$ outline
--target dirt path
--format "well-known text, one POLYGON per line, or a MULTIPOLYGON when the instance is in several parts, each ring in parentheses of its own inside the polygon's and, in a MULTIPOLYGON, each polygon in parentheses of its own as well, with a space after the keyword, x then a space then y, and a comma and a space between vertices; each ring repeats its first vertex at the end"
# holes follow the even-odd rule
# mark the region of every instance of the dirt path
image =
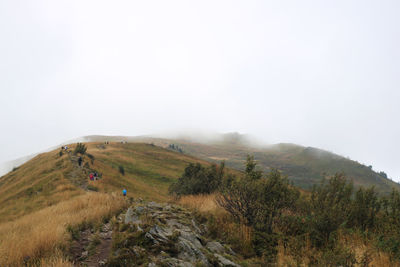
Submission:
POLYGON ((84 231, 80 233, 80 238, 72 243, 70 250, 70 254, 75 266, 85 266, 94 267, 101 266, 105 263, 109 256, 111 251, 112 245, 112 232, 111 228, 109 224, 105 224, 99 232, 95 233, 89 229, 84 231))

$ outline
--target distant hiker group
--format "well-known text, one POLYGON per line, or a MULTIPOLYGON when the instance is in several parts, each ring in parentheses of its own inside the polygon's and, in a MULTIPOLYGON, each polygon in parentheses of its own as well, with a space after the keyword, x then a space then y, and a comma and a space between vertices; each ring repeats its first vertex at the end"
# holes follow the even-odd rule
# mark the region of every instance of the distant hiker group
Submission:
POLYGON ((92 173, 90 173, 89 177, 91 181, 98 180, 99 178, 98 173, 96 172, 92 173))

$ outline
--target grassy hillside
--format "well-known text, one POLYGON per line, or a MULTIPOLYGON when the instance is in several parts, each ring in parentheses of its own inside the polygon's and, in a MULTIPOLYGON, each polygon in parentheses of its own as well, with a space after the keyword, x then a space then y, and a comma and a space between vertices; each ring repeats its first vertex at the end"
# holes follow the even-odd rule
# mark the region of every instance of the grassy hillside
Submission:
POLYGON ((228 166, 237 169, 243 169, 244 164, 244 160, 247 154, 252 154, 258 162, 263 171, 267 171, 271 168, 276 168, 282 171, 296 185, 304 189, 310 189, 313 185, 321 182, 323 178, 329 177, 338 172, 342 172, 358 186, 362 186, 366 187, 375 186, 377 190, 382 193, 388 193, 394 188, 400 189, 398 184, 378 174, 366 166, 354 161, 326 151, 310 147, 305 147, 289 144, 280 144, 261 149, 259 149, 237 145, 229 145, 219 144, 213 145, 197 144, 193 144, 186 142, 178 142, 182 149, 189 154, 213 161, 225 160, 228 166))
MULTIPOLYGON (((0 178, 0 266, 19 266, 23 265, 46 266, 71 266, 71 258, 67 251, 71 245, 68 232, 72 229, 84 231, 87 227, 98 228, 104 223, 115 219, 129 204, 129 197, 140 198, 153 201, 164 202, 171 200, 167 193, 169 185, 177 179, 189 163, 200 163, 204 165, 225 160, 227 165, 242 170, 247 154, 253 154, 264 171, 272 167, 279 168, 297 184, 307 188, 310 184, 318 182, 324 177, 339 171, 344 171, 353 179, 356 185, 374 185, 382 192, 387 192, 393 184, 364 166, 355 162, 325 151, 288 144, 281 144, 262 149, 252 147, 233 140, 211 144, 194 143, 189 141, 147 138, 133 139, 139 143, 118 142, 122 140, 132 141, 132 139, 120 137, 109 138, 101 137, 102 142, 85 143, 88 149, 83 158, 83 165, 78 167, 78 157, 72 152, 76 145, 70 145, 70 152, 60 153, 59 149, 39 155, 8 174, 0 178), (101 175, 98 181, 89 181, 89 173, 97 171, 101 175), (123 198, 120 191, 125 187, 128 191, 128 198, 123 198), (111 144, 103 144, 107 140, 111 144), (202 159, 194 158, 194 154, 202 159)), ((179 204, 198 210, 208 220, 210 232, 216 239, 231 243, 240 256, 248 257, 245 262, 250 266, 261 266, 256 261, 262 260, 250 253, 252 229, 247 226, 237 223, 212 201, 216 195, 210 196, 188 196, 181 199, 179 204)), ((356 251, 355 255, 362 260, 367 252, 372 250, 371 258, 374 266, 389 266, 390 260, 388 254, 382 253, 375 247, 373 241, 361 238, 360 234, 351 235, 344 233, 338 244, 356 251), (359 237, 359 243, 354 242, 359 237)), ((295 254, 287 252, 283 245, 279 244, 278 263, 282 265, 295 262, 293 258, 295 254)), ((310 248, 304 248, 310 254, 300 259, 314 258, 316 251, 310 248)), ((305 201, 309 201, 308 194, 304 194, 305 201)), ((240 173, 228 168, 228 172, 240 173)))
MULTIPOLYGON (((129 196, 160 201, 166 201, 169 197, 167 193, 168 187, 175 179, 179 177, 188 164, 198 162, 205 164, 210 164, 190 156, 182 154, 152 145, 136 143, 132 144, 113 143, 106 145, 102 143, 88 143, 88 153, 94 156, 93 162, 87 155, 83 156, 83 167, 79 167, 77 161, 78 157, 70 153, 64 153, 61 157, 58 150, 40 154, 17 169, 0 178, 0 222, 9 221, 42 208, 56 204, 63 200, 84 194, 88 190, 106 192, 116 192, 120 193, 123 188, 127 189, 129 196), (88 176, 91 171, 97 171, 101 176, 101 180, 90 182, 88 176), (125 174, 121 174, 119 170, 120 165, 124 168, 125 174)), ((74 150, 74 144, 69 149, 74 150)))
POLYGON ((202 143, 179 139, 167 139, 144 137, 127 137, 117 136, 113 137, 99 136, 90 136, 86 138, 89 140, 127 140, 131 141, 152 143, 167 148, 170 144, 174 144, 183 150, 183 153, 194 156, 201 159, 213 162, 218 162, 225 160, 227 166, 239 170, 243 170, 245 159, 248 154, 254 155, 261 169, 266 172, 271 168, 276 168, 282 171, 296 185, 304 189, 311 189, 314 184, 319 184, 323 179, 331 176, 338 172, 342 172, 350 179, 354 182, 354 185, 367 187, 374 186, 378 192, 385 194, 389 193, 393 188, 400 189, 400 185, 382 176, 366 166, 357 162, 330 152, 315 148, 302 146, 291 144, 278 144, 269 146, 259 147, 253 146, 247 142, 239 135, 228 135, 226 139, 217 142, 209 143, 202 143))

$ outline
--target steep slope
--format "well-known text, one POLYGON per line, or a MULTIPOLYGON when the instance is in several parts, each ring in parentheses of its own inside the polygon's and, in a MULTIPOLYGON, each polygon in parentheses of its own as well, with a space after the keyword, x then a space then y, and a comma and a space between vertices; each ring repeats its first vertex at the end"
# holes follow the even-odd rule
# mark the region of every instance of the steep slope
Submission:
POLYGON ((152 143, 167 148, 172 143, 182 150, 184 154, 188 154, 206 160, 213 162, 218 162, 225 160, 228 167, 243 170, 245 160, 248 154, 253 155, 258 162, 260 167, 263 171, 267 171, 271 168, 276 168, 282 171, 296 185, 304 189, 311 189, 313 185, 321 182, 323 178, 328 177, 338 172, 342 172, 358 186, 362 186, 366 187, 375 186, 376 190, 385 194, 389 193, 393 188, 400 189, 399 184, 377 173, 368 167, 357 162, 330 152, 315 148, 302 146, 291 144, 279 144, 267 146, 257 146, 253 145, 243 136, 236 134, 228 134, 213 142, 198 142, 180 139, 169 139, 145 137, 129 137, 117 136, 113 137, 99 136, 93 136, 85 137, 89 140, 124 140, 152 143))
POLYGON ((167 201, 169 197, 167 193, 169 185, 180 176, 186 166, 190 163, 210 164, 193 157, 148 144, 111 143, 107 145, 100 143, 88 143, 87 155, 83 156, 82 168, 78 166, 77 157, 73 155, 74 145, 70 146, 70 152, 60 155, 60 149, 38 155, 15 170, 0 178, 0 222, 11 220, 32 212, 78 195, 84 194, 88 190, 95 191, 120 193, 123 188, 127 189, 129 196, 160 201, 167 201), (96 181, 89 181, 89 172, 99 172, 100 179, 96 181), (124 176, 120 171, 121 166, 124 170, 124 176))

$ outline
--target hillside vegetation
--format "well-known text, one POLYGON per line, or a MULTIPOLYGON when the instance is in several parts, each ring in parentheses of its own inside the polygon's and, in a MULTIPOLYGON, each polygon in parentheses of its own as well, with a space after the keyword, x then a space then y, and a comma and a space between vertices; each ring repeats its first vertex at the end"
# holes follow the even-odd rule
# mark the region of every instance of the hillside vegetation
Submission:
MULTIPOLYGON (((255 146, 241 139, 241 136, 236 134, 228 134, 217 142, 197 142, 179 139, 167 139, 144 137, 113 137, 120 140, 126 140, 152 143, 167 148, 173 144, 180 149, 182 153, 194 156, 198 158, 216 163, 221 161, 225 161, 227 167, 243 171, 245 160, 248 154, 254 155, 259 167, 262 171, 267 172, 274 168, 278 169, 292 181, 295 185, 307 190, 311 189, 313 185, 321 183, 324 178, 327 178, 337 173, 344 173, 348 179, 352 180, 356 187, 362 186, 366 187, 375 186, 376 190, 381 193, 386 194, 390 193, 393 188, 400 189, 400 185, 386 177, 384 173, 377 173, 370 168, 355 161, 324 150, 310 147, 305 147, 293 144, 279 144, 267 146, 255 146)), ((94 140, 102 139, 107 137, 96 136, 92 136, 87 139, 94 140)))
POLYGON ((264 174, 256 168, 257 163, 248 155, 244 175, 239 176, 229 175, 225 176, 221 167, 214 171, 208 169, 189 165, 176 183, 171 186, 171 191, 179 196, 183 196, 179 202, 184 205, 195 208, 205 216, 203 220, 208 222, 211 237, 220 239, 231 245, 235 252, 243 256, 244 265, 269 266, 278 263, 284 266, 398 266, 400 261, 399 243, 398 238, 400 231, 399 213, 400 209, 400 191, 393 190, 390 195, 385 197, 379 196, 373 187, 366 189, 362 187, 356 190, 342 174, 337 174, 321 185, 317 186, 310 193, 302 192, 289 184, 287 179, 276 169, 264 174), (198 195, 201 188, 198 183, 193 182, 194 179, 207 179, 222 185, 213 189, 209 196, 198 195))
POLYGON ((84 194, 86 190, 106 192, 120 191, 126 187, 129 196, 160 201, 165 201, 169 200, 168 187, 183 171, 187 164, 194 163, 210 164, 204 161, 199 160, 191 156, 178 153, 149 144, 131 143, 87 143, 87 153, 84 155, 74 155, 75 144, 69 147, 69 152, 62 152, 61 156, 59 150, 41 154, 24 164, 15 170, 0 178, 0 222, 12 220, 40 209, 58 203, 63 200, 84 194), (99 181, 88 181, 90 172, 98 172, 100 177, 99 181), (79 156, 83 158, 82 168, 77 165, 79 156), (120 172, 120 167, 124 169, 124 174, 120 172))
MULTIPOLYGON (((400 258, 398 236, 400 194, 395 191, 385 197, 380 196, 375 189, 357 189, 340 174, 328 177, 335 169, 329 162, 345 167, 356 163, 327 152, 290 145, 274 146, 275 152, 267 152, 232 142, 209 145, 161 139, 147 139, 148 143, 127 143, 116 137, 97 142, 69 145, 69 150, 59 149, 39 155, 0 179, 0 266, 69 266, 78 264, 94 266, 109 259, 113 266, 125 266, 128 262, 143 266, 153 263, 174 262, 175 266, 187 262, 195 266, 199 261, 216 265, 230 261, 245 266, 263 266, 276 263, 286 266, 396 266, 400 258), (292 167, 285 171, 301 177, 310 170, 323 173, 319 178, 307 178, 310 183, 326 177, 330 179, 310 192, 297 189, 281 171, 285 173, 284 164, 278 169, 263 166, 259 157, 275 163, 288 162, 309 167, 298 175, 292 167), (191 155, 196 153, 204 159, 221 163, 216 165, 191 155), (98 173, 98 180, 89 180, 89 173, 98 173), (122 188, 128 189, 128 197, 122 197, 122 188), (229 165, 239 167, 243 172, 229 169, 229 165), (173 203, 187 207, 190 211, 181 209, 173 203), (247 155, 245 151, 253 151, 254 158, 247 155), (216 252, 211 246, 224 247, 216 252), (197 233, 201 241, 193 238, 197 233)), ((355 186, 369 184, 368 176, 359 183, 353 178, 355 186)))

